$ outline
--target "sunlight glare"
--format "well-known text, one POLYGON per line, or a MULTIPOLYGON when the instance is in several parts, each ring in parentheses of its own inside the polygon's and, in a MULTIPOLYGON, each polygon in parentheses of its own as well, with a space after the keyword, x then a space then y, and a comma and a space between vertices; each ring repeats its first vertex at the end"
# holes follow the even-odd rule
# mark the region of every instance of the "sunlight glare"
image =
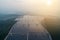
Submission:
POLYGON ((51 5, 52 3, 52 1, 50 0, 48 0, 48 3, 46 4, 51 5))

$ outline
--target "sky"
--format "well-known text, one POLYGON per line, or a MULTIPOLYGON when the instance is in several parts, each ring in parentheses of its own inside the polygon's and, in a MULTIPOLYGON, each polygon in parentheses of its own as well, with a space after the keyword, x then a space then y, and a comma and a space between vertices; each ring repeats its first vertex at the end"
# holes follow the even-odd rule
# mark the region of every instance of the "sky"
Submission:
POLYGON ((0 13, 11 13, 9 14, 13 13, 17 13, 22 12, 27 14, 38 15, 59 15, 60 13, 60 3, 59 5, 60 1, 58 0, 0 0, 0 13))

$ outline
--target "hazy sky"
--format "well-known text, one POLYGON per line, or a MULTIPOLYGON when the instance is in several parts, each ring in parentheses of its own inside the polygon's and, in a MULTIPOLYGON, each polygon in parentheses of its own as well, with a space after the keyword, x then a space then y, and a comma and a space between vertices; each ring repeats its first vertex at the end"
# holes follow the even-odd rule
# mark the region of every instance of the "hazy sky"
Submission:
POLYGON ((59 0, 0 0, 0 13, 5 13, 3 12, 9 13, 13 13, 20 12, 20 11, 28 14, 32 14, 43 15, 55 15, 60 14, 59 12, 60 10, 60 6, 59 2, 60 2, 59 0))

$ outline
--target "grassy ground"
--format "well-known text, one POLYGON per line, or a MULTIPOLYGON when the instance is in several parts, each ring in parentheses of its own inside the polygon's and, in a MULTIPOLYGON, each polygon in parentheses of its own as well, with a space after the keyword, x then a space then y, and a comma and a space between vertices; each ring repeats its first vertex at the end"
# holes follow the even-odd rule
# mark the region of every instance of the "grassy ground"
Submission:
POLYGON ((50 33, 53 40, 60 40, 60 18, 51 16, 49 17, 50 16, 46 17, 44 18, 46 19, 42 20, 41 24, 42 22, 42 24, 48 31, 50 33))
POLYGON ((0 19, 0 40, 4 40, 4 39, 7 35, 9 32, 11 28, 16 22, 15 20, 17 16, 15 15, 16 16, 11 15, 13 16, 9 15, 11 16, 8 15, 8 16, 3 15, 5 16, 1 16, 0 19))

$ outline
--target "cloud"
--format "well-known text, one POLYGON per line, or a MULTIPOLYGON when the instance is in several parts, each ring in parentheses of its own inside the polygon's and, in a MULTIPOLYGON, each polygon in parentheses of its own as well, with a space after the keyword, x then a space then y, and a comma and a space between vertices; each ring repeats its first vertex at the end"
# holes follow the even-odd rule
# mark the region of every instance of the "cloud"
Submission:
POLYGON ((18 12, 19 11, 29 14, 42 15, 56 15, 58 12, 59 8, 58 4, 59 6, 58 1, 59 0, 55 0, 51 1, 54 3, 50 5, 46 4, 48 3, 47 0, 0 0, 0 11, 3 12, 3 11, 6 12, 10 12, 8 13, 13 12, 18 12))

